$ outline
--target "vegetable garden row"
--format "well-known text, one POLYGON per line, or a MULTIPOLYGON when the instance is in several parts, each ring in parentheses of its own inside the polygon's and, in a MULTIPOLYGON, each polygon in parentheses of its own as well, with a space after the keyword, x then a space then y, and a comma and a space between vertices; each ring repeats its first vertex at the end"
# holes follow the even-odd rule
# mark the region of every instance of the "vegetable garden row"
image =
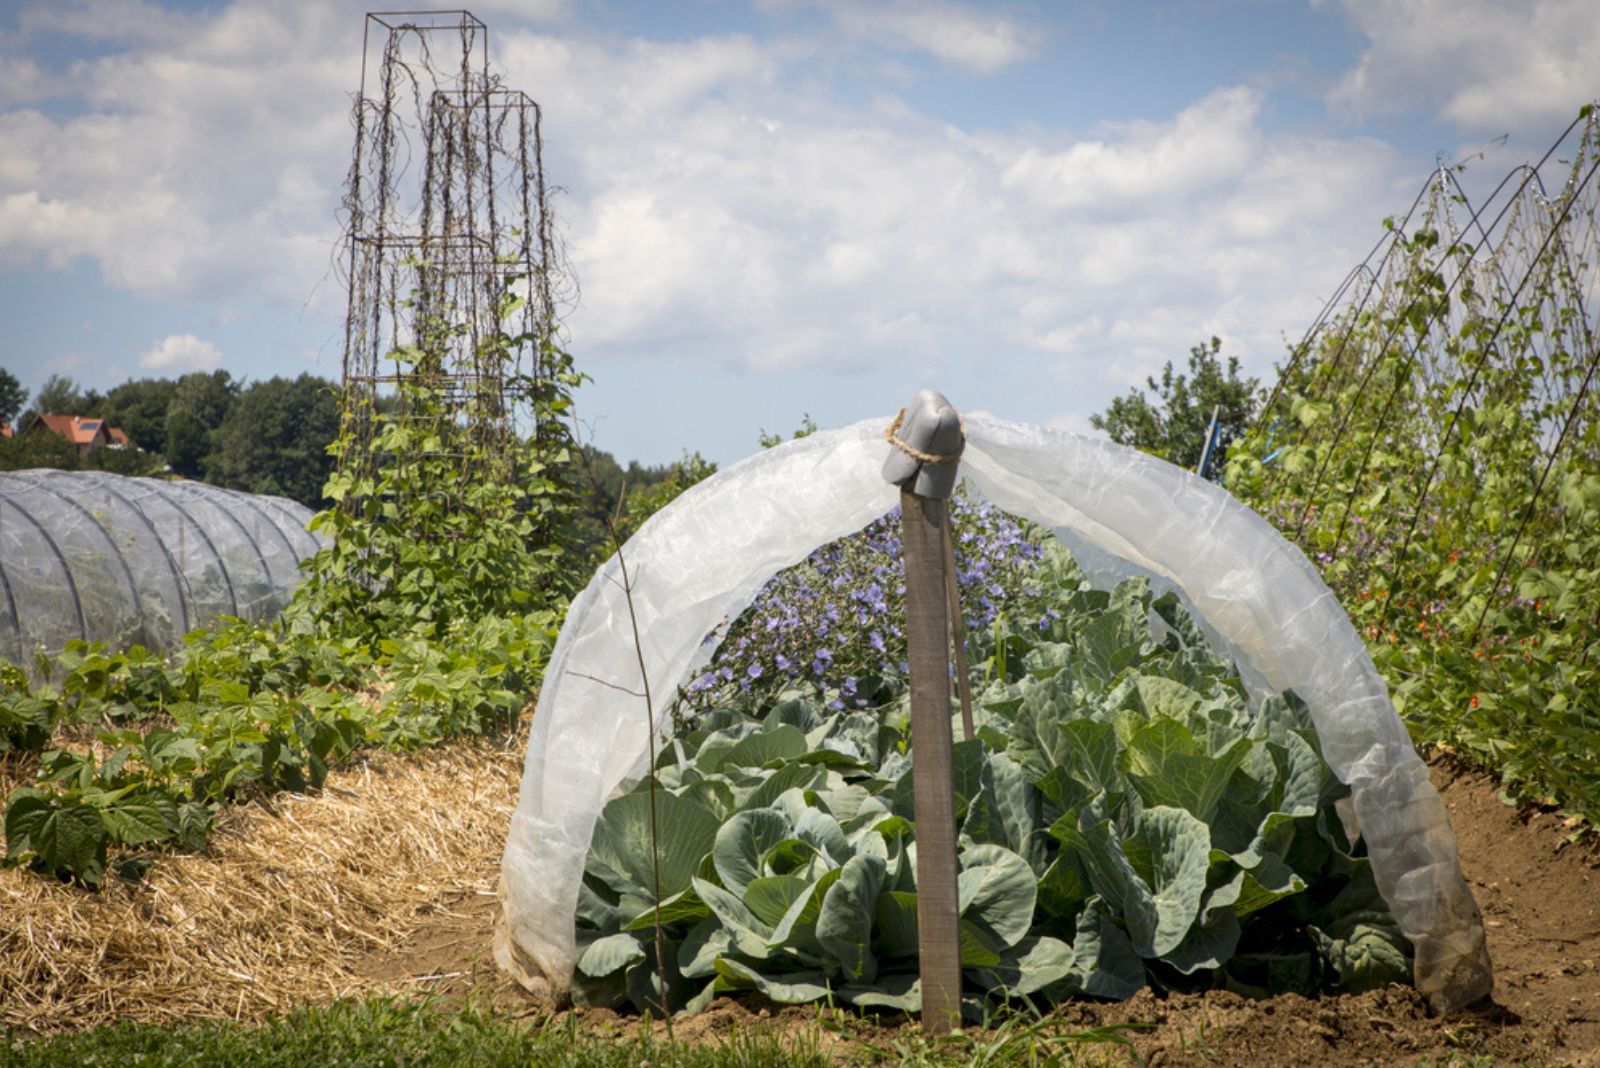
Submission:
MULTIPOLYGON (((1008 544, 1026 594, 1005 599, 1019 627, 992 602, 974 615, 981 688, 976 738, 955 743, 962 965, 971 998, 1053 1000, 1074 995, 1126 998, 1147 984, 1186 990, 1218 985, 1253 993, 1361 988, 1408 977, 1410 949, 1377 894, 1367 862, 1349 843, 1333 804, 1347 793, 1320 759, 1315 732, 1292 694, 1269 699, 1253 714, 1233 665, 1219 658, 1173 594, 1154 600, 1145 581, 1131 578, 1111 591, 1092 589, 1060 546, 1017 552, 1018 524, 991 509, 967 508, 963 545, 1008 544)), ((908 702, 896 661, 839 665, 819 656, 798 663, 791 646, 734 638, 701 681, 700 706, 661 754, 654 778, 605 806, 579 898, 579 1000, 649 1010, 704 1006, 717 992, 754 989, 779 1002, 831 1000, 863 1007, 918 1008, 917 909, 908 702)), ((774 583, 740 624, 758 639, 789 621, 796 589, 809 589, 812 619, 872 621, 893 636, 899 623, 877 578, 895 563, 891 520, 826 549, 774 583)), ((1004 598, 979 580, 996 560, 975 551, 957 559, 971 589, 1004 598)))
MULTIPOLYGON (((1453 747, 1500 771, 1515 794, 1562 806, 1576 836, 1600 820, 1595 694, 1600 692, 1600 448, 1593 311, 1597 118, 1584 112, 1571 177, 1558 197, 1519 196, 1490 241, 1452 220, 1449 187, 1437 186, 1422 215, 1397 225, 1372 284, 1313 331, 1229 467, 1228 486, 1306 548, 1362 632, 1421 740, 1453 747)), ((1381 898, 1305 709, 1291 692, 1256 701, 1179 601, 1135 580, 1095 590, 1059 544, 983 502, 958 498, 956 561, 977 701, 976 736, 955 745, 961 966, 969 1008, 1220 987, 1252 994, 1362 989, 1406 977, 1412 952, 1381 898)), ((565 546, 580 510, 581 478, 566 443, 545 439, 514 457, 521 481, 460 486, 446 444, 455 431, 439 400, 417 384, 399 421, 370 440, 384 462, 348 465, 328 489, 339 505, 316 522, 334 537, 279 620, 196 631, 178 656, 74 645, 35 686, 17 669, 0 670, 0 754, 33 778, 5 800, 6 860, 93 888, 112 871, 132 879, 165 848, 201 849, 222 805, 283 790, 317 789, 330 766, 366 746, 417 747, 461 733, 510 732, 544 668, 567 597, 589 576, 565 546)), ((755 990, 778 1002, 828 1001, 892 1011, 917 1007, 915 837, 898 539, 890 519, 824 548, 771 582, 676 698, 676 731, 645 779, 602 810, 579 893, 576 997, 587 1004, 655 1010, 702 1007, 716 994, 755 990)), ((558 426, 576 380, 566 365, 538 402, 558 426)))

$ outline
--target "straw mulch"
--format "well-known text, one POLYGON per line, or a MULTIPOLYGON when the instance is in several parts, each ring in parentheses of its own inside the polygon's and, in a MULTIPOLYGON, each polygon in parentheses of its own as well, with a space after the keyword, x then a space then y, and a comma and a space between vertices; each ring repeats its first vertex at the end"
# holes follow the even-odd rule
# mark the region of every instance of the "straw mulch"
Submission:
MULTIPOLYGON (((207 855, 157 854, 144 881, 132 884, 109 874, 98 894, 61 884, 25 870, 0 869, 0 1026, 40 1031, 87 1027, 120 1019, 163 1022, 204 1017, 255 1020, 302 1003, 351 995, 382 986, 361 963, 396 946, 455 907, 494 899, 499 860, 515 799, 524 736, 507 745, 459 744, 416 754, 367 753, 361 762, 332 773, 324 790, 314 796, 278 795, 227 813, 207 855)), ((19 784, 27 770, 13 760, 0 765, 0 791, 19 784)))

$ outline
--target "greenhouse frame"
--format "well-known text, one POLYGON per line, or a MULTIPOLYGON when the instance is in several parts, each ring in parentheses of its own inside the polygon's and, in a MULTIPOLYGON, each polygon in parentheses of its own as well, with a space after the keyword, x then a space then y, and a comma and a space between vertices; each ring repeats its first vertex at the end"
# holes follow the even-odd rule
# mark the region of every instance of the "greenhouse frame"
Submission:
POLYGON ((40 469, 0 474, 0 655, 33 672, 40 658, 60 653, 70 640, 98 641, 115 650, 141 645, 151 649, 176 648, 188 632, 227 615, 253 621, 271 618, 286 605, 301 577, 300 563, 319 549, 323 541, 306 530, 313 513, 300 503, 272 496, 254 495, 197 482, 125 477, 102 472, 40 469))

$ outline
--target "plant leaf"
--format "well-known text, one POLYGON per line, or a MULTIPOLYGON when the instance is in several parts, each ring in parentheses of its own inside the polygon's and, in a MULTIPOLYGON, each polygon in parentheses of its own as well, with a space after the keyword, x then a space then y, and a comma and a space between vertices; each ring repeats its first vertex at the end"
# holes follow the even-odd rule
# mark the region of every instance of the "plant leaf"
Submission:
POLYGON ((578 959, 577 970, 592 978, 600 978, 608 976, 646 957, 645 950, 637 937, 625 932, 599 938, 589 945, 578 959))
POLYGON ((692 882, 695 892, 708 906, 732 938, 735 949, 740 953, 757 960, 764 959, 768 954, 768 941, 773 930, 752 913, 740 899, 727 890, 697 877, 692 882))
POLYGON ((748 965, 728 959, 719 959, 716 964, 719 985, 726 990, 755 989, 774 1002, 796 1004, 820 1000, 829 996, 830 988, 826 978, 819 971, 803 971, 787 973, 780 979, 769 978, 748 965))
POLYGON ((659 857, 660 873, 659 891, 663 900, 686 888, 706 854, 712 849, 718 828, 717 818, 700 804, 659 789, 655 791, 657 841, 652 842, 650 796, 643 790, 616 797, 604 807, 595 828, 590 851, 605 866, 628 879, 633 885, 615 887, 650 900, 655 892, 655 860, 659 857))
POLYGON ((742 901, 758 919, 771 926, 781 923, 792 904, 810 889, 811 883, 803 878, 790 875, 779 875, 759 878, 751 881, 744 889, 742 901))
POLYGON ((1007 951, 995 965, 978 971, 976 977, 987 988, 998 990, 1009 996, 1026 996, 1067 979, 1073 972, 1077 959, 1072 947, 1056 938, 1029 936, 1007 951))
POLYGON ((962 869, 958 875, 959 915, 995 936, 1001 948, 1014 946, 1026 936, 1032 924, 1038 884, 1032 869, 1021 856, 1002 846, 980 843, 965 850, 961 854, 962 869))
POLYGON ((877 964, 871 950, 873 920, 887 865, 881 857, 861 852, 842 865, 838 879, 825 895, 816 924, 816 939, 823 949, 836 958, 847 979, 870 984, 876 976, 877 964))
POLYGON ((792 836, 792 826, 787 816, 773 808, 756 808, 737 812, 717 830, 711 852, 717 873, 724 886, 739 896, 752 881, 764 876, 762 859, 774 845, 792 836))

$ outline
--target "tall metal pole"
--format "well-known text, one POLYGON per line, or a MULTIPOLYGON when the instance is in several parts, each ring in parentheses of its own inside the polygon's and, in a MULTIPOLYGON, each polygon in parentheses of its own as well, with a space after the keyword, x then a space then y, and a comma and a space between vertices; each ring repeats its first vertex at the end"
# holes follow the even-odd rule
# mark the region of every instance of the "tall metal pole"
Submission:
POLYGON ((949 640, 945 567, 945 502, 953 490, 963 438, 959 417, 942 395, 924 389, 889 429, 887 436, 893 448, 884 469, 885 479, 901 487, 902 541, 906 582, 905 604, 911 696, 911 735, 917 852, 918 922, 923 1030, 930 1035, 944 1034, 959 1023, 961 985, 949 663, 949 640))

